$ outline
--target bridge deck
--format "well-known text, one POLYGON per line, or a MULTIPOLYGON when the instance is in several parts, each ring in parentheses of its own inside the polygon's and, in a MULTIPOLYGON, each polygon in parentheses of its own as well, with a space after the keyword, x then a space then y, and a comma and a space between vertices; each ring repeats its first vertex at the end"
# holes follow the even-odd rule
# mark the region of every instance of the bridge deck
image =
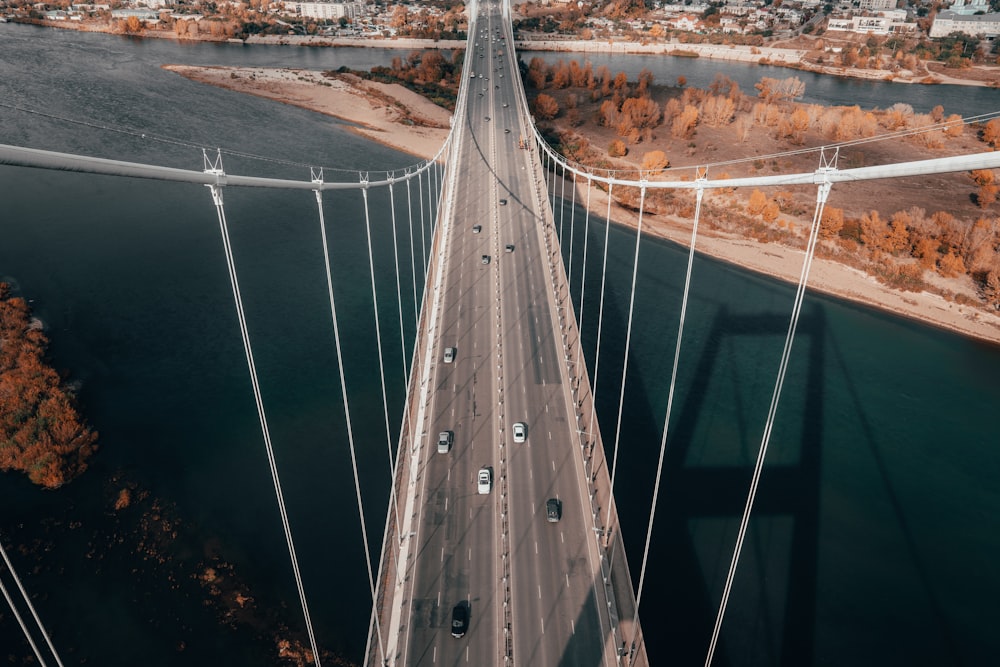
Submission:
MULTIPOLYGON (((583 362, 576 359, 577 334, 540 164, 533 151, 519 147, 519 137, 528 136, 527 113, 505 24, 495 10, 477 20, 467 63, 465 100, 458 105, 456 132, 433 254, 436 260, 423 313, 407 424, 401 443, 397 488, 401 527, 390 526, 382 572, 383 594, 378 611, 389 664, 496 664, 555 665, 617 665, 622 641, 632 642, 633 595, 620 537, 613 529, 610 549, 604 549, 599 529, 618 526, 607 499, 610 483, 597 428, 589 435, 590 389, 583 362), (458 603, 471 610, 468 632, 462 638, 451 637, 452 608, 458 603), (477 493, 476 475, 482 467, 492 470, 494 483, 489 493, 477 493), (447 454, 437 453, 437 433, 454 431, 454 445, 447 454), (561 503, 560 521, 547 521, 545 502, 552 497, 561 503), (516 421, 527 424, 526 441, 513 443, 511 428, 516 421), (444 361, 445 348, 455 348, 454 362, 444 361), (615 574, 609 577, 607 562, 614 551, 615 574)), ((640 640, 635 655, 621 664, 646 664, 640 640)), ((381 664, 381 652, 373 645, 368 664, 381 664)))

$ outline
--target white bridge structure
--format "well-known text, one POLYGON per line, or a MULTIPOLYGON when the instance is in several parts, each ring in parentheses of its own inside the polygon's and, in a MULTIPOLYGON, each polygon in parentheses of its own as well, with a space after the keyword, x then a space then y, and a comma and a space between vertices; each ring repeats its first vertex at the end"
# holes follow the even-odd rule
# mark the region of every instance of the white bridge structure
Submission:
MULTIPOLYGON (((679 366, 684 363, 683 336, 704 193, 717 189, 813 185, 816 191, 815 207, 764 430, 711 637, 706 637, 706 666, 714 660, 777 412, 827 199, 832 187, 857 181, 1000 168, 1000 151, 853 169, 837 168, 837 145, 818 149, 816 171, 744 178, 710 178, 712 165, 654 173, 599 172, 570 162, 552 150, 535 128, 520 80, 507 7, 491 3, 474 9, 461 87, 449 137, 435 158, 398 171, 360 171, 348 179, 330 181, 320 169, 299 180, 227 173, 221 152, 205 153, 203 168, 187 170, 0 145, 0 164, 185 183, 206 187, 219 224, 246 361, 309 642, 319 665, 321 638, 315 634, 284 498, 240 288, 239 268, 232 254, 224 195, 242 187, 299 190, 314 197, 324 250, 332 340, 336 348, 351 457, 371 601, 367 665, 467 664, 490 665, 648 665, 639 619, 664 458, 679 366), (614 502, 623 405, 647 193, 656 190, 694 191, 695 205, 658 465, 642 554, 626 554, 614 502), (361 439, 351 426, 351 399, 340 353, 344 324, 338 320, 326 216, 339 197, 360 198, 364 204, 375 328, 378 335, 385 433, 361 439), (601 358, 608 240, 613 192, 623 187, 638 189, 638 220, 623 360, 601 358), (381 322, 374 270, 369 195, 389 194, 395 255, 397 322, 381 322), (367 526, 356 462, 357 447, 386 446, 389 456, 390 503, 384 526, 367 526), (605 224, 604 258, 598 267, 565 263, 559 246, 579 221, 563 219, 568 187, 572 201, 605 224), (602 437, 594 408, 597 377, 607 363, 623 370, 618 414, 608 437, 602 437), (386 388, 385 356, 401 354, 408 390, 401 433, 391 432, 386 388), (404 329, 403 302, 413 298, 418 335, 413 355, 381 345, 384 327, 404 329), (595 357, 585 360, 578 331, 585 316, 599 321, 595 357), (598 185, 608 192, 607 211, 592 210, 589 199, 598 185), (588 270, 602 275, 599 294, 582 293, 588 270), (442 454, 434 447, 439 431, 452 431, 456 442, 442 454), (369 531, 383 530, 382 554, 368 552, 369 531), (481 468, 490 470, 490 487, 476 494, 473 481, 481 468), (526 423, 526 443, 511 439, 511 424, 526 423), (413 296, 402 293, 400 277, 409 271, 414 283, 413 296), (547 499, 557 500, 562 515, 545 517, 547 499), (581 287, 578 304, 569 294, 577 279, 581 287), (411 252, 400 257, 397 233, 411 252), (426 286, 418 304, 417 281, 426 286), (455 361, 442 360, 447 348, 455 361)), ((63 663, 4 552, 9 578, 0 585, 40 663, 63 663)))

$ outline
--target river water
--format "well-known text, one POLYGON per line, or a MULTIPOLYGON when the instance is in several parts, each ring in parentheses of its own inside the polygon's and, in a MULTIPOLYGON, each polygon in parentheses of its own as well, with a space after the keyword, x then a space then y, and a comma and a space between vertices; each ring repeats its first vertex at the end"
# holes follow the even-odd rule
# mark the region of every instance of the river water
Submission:
MULTIPOLYGON (((40 492, 12 473, 0 478, 3 502, 0 531, 66 664, 275 665, 275 640, 304 634, 240 343, 214 210, 204 188, 2 167, 0 171, 0 277, 13 283, 47 325, 53 362, 79 384, 82 409, 101 434, 101 447, 84 476, 55 493, 40 492), (133 489, 133 505, 113 510, 120 489, 133 489), (241 610, 235 593, 253 598, 241 610)), ((717 665, 972 664, 992 662, 1000 646, 996 612, 1000 459, 995 418, 1000 399, 1000 349, 825 297, 807 297, 759 495, 724 627, 717 665)), ((165 63, 310 67, 371 66, 398 54, 373 50, 189 45, 0 25, 0 142, 199 169, 202 145, 267 156, 271 161, 226 157, 229 172, 308 177, 298 162, 334 168, 397 168, 413 159, 359 139, 332 118, 194 83, 159 68, 165 63)), ((641 610, 653 664, 703 661, 767 409, 794 294, 793 288, 708 259, 698 259, 641 610)), ((311 195, 231 191, 226 204, 265 400, 312 615, 323 648, 359 660, 370 606, 328 315, 315 208, 311 195)), ((686 254, 666 241, 643 242, 616 489, 633 574, 637 579, 665 408, 686 254)), ((388 493, 387 459, 361 204, 347 194, 327 204, 346 363, 370 540, 377 551, 388 493)), ((610 232, 608 284, 598 399, 602 428, 609 443, 614 432, 634 235, 615 227, 610 232)), ((375 253, 388 375, 391 429, 397 431, 403 391, 386 201, 374 195, 375 253)), ((583 340, 593 351, 603 226, 591 219, 583 340)), ((0 620, 3 655, 28 654, 16 624, 6 612, 0 620)), ((582 213, 575 214, 574 279, 582 265, 582 213)), ((404 299, 405 337, 413 337, 413 298, 404 299)), ((641 69, 640 57, 628 57, 612 69, 641 69)))

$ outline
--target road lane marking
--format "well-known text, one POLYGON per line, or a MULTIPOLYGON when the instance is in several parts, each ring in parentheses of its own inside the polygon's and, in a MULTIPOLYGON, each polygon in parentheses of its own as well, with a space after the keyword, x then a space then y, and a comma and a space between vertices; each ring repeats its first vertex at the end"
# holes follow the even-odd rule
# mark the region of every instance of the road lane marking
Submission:
POLYGON ((570 584, 568 576, 568 572, 567 574, 566 572, 565 577, 567 588, 570 588, 570 584))
POLYGON ((576 635, 575 634, 575 623, 572 618, 571 621, 571 626, 572 634, 576 635))
POLYGON ((468 560, 471 561, 472 557, 471 547, 470 549, 469 547, 468 554, 468 560))
POLYGON ((441 550, 441 554, 440 559, 442 563, 444 559, 444 549, 442 546, 441 550))
POLYGON ((537 585, 538 593, 538 598, 542 600, 542 596, 541 589, 540 585, 537 585))
POLYGON ((541 621, 541 630, 542 634, 545 634, 544 623, 544 617, 540 619, 541 621))
POLYGON ((535 554, 538 555, 538 547, 537 540, 534 544, 535 554))
POLYGON ((553 459, 551 462, 552 466, 552 470, 555 471, 556 469, 555 463, 553 459))

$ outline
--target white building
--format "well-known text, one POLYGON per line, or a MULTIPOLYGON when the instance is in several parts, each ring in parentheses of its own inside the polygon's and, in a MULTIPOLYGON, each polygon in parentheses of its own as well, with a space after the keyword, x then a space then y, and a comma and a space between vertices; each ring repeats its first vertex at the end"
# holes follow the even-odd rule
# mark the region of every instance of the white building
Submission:
POLYGON ((860 33, 869 33, 877 35, 884 35, 892 33, 899 33, 913 31, 917 24, 904 21, 897 11, 890 11, 878 16, 855 16, 848 18, 828 18, 827 31, 844 31, 860 33))
POLYGON ((955 0, 948 11, 961 15, 973 15, 980 11, 984 14, 989 13, 990 8, 988 0, 955 0))
POLYGON ((364 5, 359 2, 335 2, 313 1, 302 1, 300 2, 283 2, 284 6, 287 13, 293 13, 301 17, 330 20, 335 20, 342 18, 354 19, 363 13, 364 5))
POLYGON ((888 9, 895 9, 897 4, 896 0, 860 0, 860 8, 862 9, 874 11, 888 9))
POLYGON ((992 38, 1000 35, 1000 13, 996 13, 977 15, 965 15, 957 14, 951 11, 944 11, 936 15, 929 32, 930 38, 944 37, 954 32, 959 32, 971 36, 992 38))

